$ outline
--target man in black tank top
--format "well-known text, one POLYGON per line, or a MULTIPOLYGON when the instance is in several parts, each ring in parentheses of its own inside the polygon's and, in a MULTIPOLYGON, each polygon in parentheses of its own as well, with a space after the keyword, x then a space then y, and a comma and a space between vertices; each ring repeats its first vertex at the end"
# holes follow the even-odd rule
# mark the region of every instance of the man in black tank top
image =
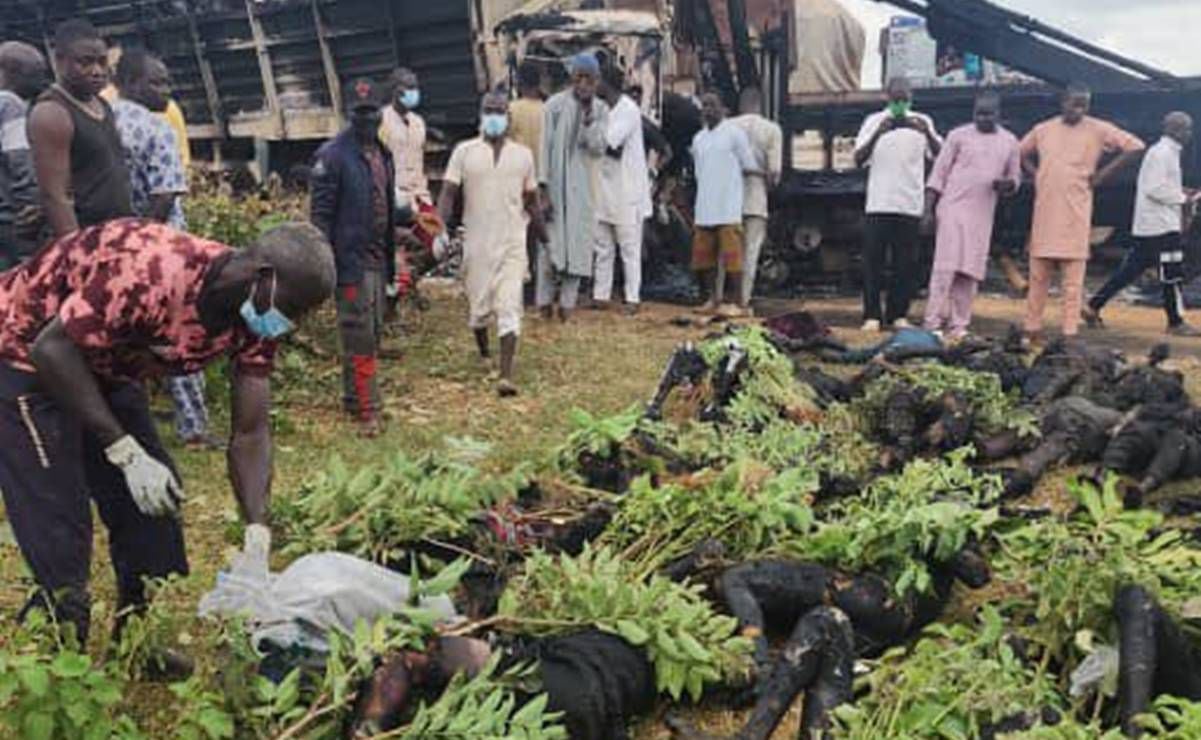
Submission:
POLYGON ((45 215, 53 236, 57 237, 84 227, 132 214, 129 176, 120 139, 110 107, 98 94, 108 82, 106 44, 93 26, 85 20, 69 20, 60 25, 55 33, 55 55, 58 78, 56 83, 40 97, 30 114, 29 137, 45 215))

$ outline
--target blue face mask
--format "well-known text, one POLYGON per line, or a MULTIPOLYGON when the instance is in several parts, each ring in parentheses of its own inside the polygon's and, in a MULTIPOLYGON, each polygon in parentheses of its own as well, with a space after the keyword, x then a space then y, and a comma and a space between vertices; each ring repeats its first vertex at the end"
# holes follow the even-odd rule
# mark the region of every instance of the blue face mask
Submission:
POLYGON ((401 95, 400 99, 403 106, 408 109, 414 109, 418 107, 421 98, 419 89, 406 89, 401 95))
POLYGON ((258 283, 253 284, 248 297, 241 306, 240 313, 250 332, 261 339, 274 340, 286 335, 294 329, 294 325, 275 305, 276 278, 273 273, 271 286, 270 307, 266 312, 259 313, 254 304, 254 299, 258 283))
POLYGON ((481 129, 486 137, 497 138, 505 134, 508 126, 508 119, 506 114, 483 114, 481 120, 481 129))

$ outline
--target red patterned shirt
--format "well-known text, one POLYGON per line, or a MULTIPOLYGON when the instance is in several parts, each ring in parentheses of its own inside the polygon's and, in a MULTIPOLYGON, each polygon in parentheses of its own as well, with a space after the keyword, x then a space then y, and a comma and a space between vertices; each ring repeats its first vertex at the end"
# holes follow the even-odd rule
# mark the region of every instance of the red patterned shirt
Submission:
POLYGON ((45 247, 22 266, 0 275, 0 362, 31 372, 30 351, 38 335, 56 316, 61 319, 66 333, 82 351, 90 368, 101 377, 117 380, 141 380, 153 377, 194 373, 221 356, 231 355, 242 372, 264 375, 272 370, 276 343, 255 338, 239 319, 234 328, 213 335, 199 321, 198 299, 205 282, 233 255, 230 247, 180 232, 158 223, 136 219, 120 219, 73 233, 45 247))

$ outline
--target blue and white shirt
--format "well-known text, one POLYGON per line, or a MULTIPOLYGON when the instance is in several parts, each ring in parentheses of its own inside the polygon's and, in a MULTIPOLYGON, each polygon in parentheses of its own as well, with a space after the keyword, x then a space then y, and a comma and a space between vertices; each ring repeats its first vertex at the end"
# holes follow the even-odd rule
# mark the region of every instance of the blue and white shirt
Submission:
MULTIPOLYGON (((112 105, 117 128, 124 148, 131 182, 132 207, 137 216, 148 216, 152 196, 167 194, 181 195, 187 192, 186 174, 180 156, 174 132, 166 121, 141 104, 118 98, 112 105)), ((186 226, 180 198, 176 196, 167 224, 173 228, 183 230, 186 226)))

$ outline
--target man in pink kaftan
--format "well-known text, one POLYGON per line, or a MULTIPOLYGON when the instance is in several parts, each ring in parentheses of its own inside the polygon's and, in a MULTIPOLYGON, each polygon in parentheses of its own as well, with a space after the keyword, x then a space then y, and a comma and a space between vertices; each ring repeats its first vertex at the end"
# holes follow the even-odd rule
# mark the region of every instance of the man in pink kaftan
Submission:
POLYGON ((927 184, 926 221, 937 223, 936 247, 925 313, 925 329, 932 331, 946 331, 951 342, 961 339, 967 334, 972 314, 972 305, 980 282, 984 279, 991 242, 998 196, 1015 194, 1021 183, 1019 143, 1015 136, 999 125, 1000 99, 995 93, 983 93, 976 100, 974 122, 951 131, 937 159, 927 184))

